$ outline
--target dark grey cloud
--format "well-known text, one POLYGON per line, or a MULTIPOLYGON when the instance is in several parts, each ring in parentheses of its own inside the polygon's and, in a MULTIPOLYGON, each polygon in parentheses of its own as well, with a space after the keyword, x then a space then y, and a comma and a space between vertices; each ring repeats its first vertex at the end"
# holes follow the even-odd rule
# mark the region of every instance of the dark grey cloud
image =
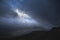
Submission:
MULTIPOLYGON (((54 26, 60 26, 60 1, 59 0, 22 0, 21 2, 20 0, 17 1, 17 0, 13 0, 13 1, 12 0, 0 0, 0 25, 1 26, 0 29, 2 28, 2 29, 4 29, 4 30, 8 30, 13 32, 14 31, 15 34, 17 29, 18 30, 18 29, 21 30, 21 31, 19 31, 20 32, 20 34, 27 33, 29 31, 30 32, 35 30, 36 31, 38 29, 38 30, 49 30, 52 29, 54 26), (37 25, 34 25, 33 27, 30 26, 28 27, 27 26, 23 26, 24 24, 23 25, 19 24, 19 21, 17 19, 14 18, 17 18, 18 15, 13 10, 11 10, 11 8, 19 8, 20 10, 24 11, 35 20, 40 24, 37 26, 37 25), (29 30, 28 28, 30 28, 29 30), (13 7, 12 6, 13 5, 13 7), (7 24, 9 24, 7 25, 7 24), (5 27, 5 26, 7 26, 5 27), (23 27, 21 28, 21 27, 23 27), (31 29, 31 28, 33 28, 31 29), (12 30, 14 30, 12 31, 12 30), (22 32, 22 31, 24 31, 22 32), (10 29, 9 28, 10 28, 10 29), (28 31, 27 31, 28 30, 28 31)), ((12 34, 13 34, 13 33, 12 34)), ((18 33, 17 33, 18 34, 18 33)))
POLYGON ((40 19, 41 18, 48 21, 53 24, 56 25, 60 25, 60 20, 59 22, 60 18, 60 15, 59 17, 60 13, 60 2, 59 4, 60 1, 58 0, 31 0, 25 5, 28 7, 25 7, 29 9, 33 12, 32 15, 33 16, 36 18, 40 19))

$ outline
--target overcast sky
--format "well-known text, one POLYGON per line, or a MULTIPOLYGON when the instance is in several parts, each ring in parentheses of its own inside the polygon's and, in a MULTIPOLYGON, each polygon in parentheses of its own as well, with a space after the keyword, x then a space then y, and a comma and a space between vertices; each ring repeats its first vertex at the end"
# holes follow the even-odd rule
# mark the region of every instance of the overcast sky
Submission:
MULTIPOLYGON (((11 10, 11 8, 15 8, 16 7, 16 8, 19 8, 20 10, 25 11, 31 17, 35 20, 40 24, 42 24, 38 26, 43 26, 44 28, 48 28, 49 29, 50 27, 52 28, 53 26, 60 26, 60 3, 59 3, 60 1, 59 0, 0 0, 0 18, 1 19, 0 22, 2 21, 4 22, 3 20, 6 20, 6 18, 5 17, 11 17, 12 19, 14 19, 15 22, 15 19, 14 18, 17 17, 17 14, 11 10), (5 18, 5 19, 2 20, 2 17, 5 18), (13 7, 12 6, 13 5, 13 7), (15 17, 13 18, 13 17, 15 17)), ((8 22, 5 21, 7 24, 8 22)), ((12 20, 9 21, 12 22, 12 20)), ((3 23, 2 25, 4 25, 3 23)), ((1 23, 0 23, 1 24, 1 23)))

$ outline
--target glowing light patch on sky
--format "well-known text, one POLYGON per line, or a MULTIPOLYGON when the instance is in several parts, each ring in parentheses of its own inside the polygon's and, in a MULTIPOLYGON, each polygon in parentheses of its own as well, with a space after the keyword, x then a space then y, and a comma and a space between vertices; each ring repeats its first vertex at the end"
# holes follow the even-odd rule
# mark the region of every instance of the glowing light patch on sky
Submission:
POLYGON ((13 18, 3 18, 1 19, 3 22, 8 24, 9 25, 15 25, 24 27, 25 26, 30 27, 28 26, 33 26, 33 28, 36 24, 37 27, 38 22, 36 21, 28 15, 22 11, 18 10, 19 9, 15 9, 14 12, 16 12, 18 16, 19 17, 13 18))
POLYGON ((19 17, 23 19, 26 18, 30 18, 28 15, 23 12, 19 11, 21 10, 16 9, 15 11, 19 17))
POLYGON ((36 24, 38 23, 34 20, 28 15, 24 12, 18 9, 15 9, 14 12, 16 12, 18 16, 21 23, 29 24, 33 25, 31 24, 36 24))

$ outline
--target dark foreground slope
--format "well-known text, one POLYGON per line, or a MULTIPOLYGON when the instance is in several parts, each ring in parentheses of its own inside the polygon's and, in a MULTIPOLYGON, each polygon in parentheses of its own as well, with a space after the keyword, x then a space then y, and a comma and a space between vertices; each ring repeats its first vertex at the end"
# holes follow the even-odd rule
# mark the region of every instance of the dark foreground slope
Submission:
POLYGON ((29 34, 22 36, 13 38, 7 39, 9 38, 0 38, 0 40, 56 40, 60 39, 60 28, 54 28, 50 31, 35 31, 29 34))

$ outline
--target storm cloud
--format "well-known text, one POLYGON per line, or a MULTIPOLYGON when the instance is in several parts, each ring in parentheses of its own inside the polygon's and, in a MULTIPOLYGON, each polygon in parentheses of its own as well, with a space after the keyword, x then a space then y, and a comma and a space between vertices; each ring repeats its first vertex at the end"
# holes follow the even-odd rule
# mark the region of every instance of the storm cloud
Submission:
MULTIPOLYGON (((30 32, 35 30, 36 31, 36 30, 40 30, 41 31, 41 30, 47 30, 47 31, 53 28, 53 27, 60 26, 60 3, 59 3, 60 1, 59 0, 0 0, 0 25, 6 25, 6 26, 9 25, 9 27, 13 28, 14 30, 15 30, 15 29, 17 30, 18 28, 23 28, 24 31, 24 28, 27 28, 27 29, 30 28, 29 31, 30 32), (25 22, 25 23, 22 23, 22 21, 18 17, 17 13, 15 12, 16 9, 18 9, 27 14, 28 16, 32 18, 28 18, 29 19, 29 23, 25 22), (14 27, 17 27, 14 29, 14 27), (31 24, 29 24, 30 22, 31 24), (32 20, 34 20, 32 21, 32 20), (35 28, 35 27, 37 27, 35 28), (33 28, 31 29, 31 28, 33 28), (33 29, 35 29, 33 30, 33 29), (40 29, 42 29, 40 30, 40 29), (34 21, 34 22, 33 22, 34 21), (29 25, 28 24, 29 24, 29 25), (17 28, 17 29, 16 29, 17 28)), ((2 26, 0 26, 1 28, 4 28, 2 26)), ((28 32, 26 29, 25 32, 28 32)), ((25 20, 23 20, 24 22, 25 20)), ((20 33, 22 33, 22 31, 20 33)), ((7 28, 7 27, 6 27, 7 28)))

